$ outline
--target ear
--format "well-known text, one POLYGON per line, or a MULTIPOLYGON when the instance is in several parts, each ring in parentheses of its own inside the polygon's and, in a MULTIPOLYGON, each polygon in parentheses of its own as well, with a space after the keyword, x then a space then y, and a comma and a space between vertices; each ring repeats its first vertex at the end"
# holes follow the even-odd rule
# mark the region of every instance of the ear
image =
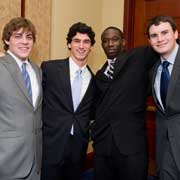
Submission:
POLYGON ((175 37, 175 39, 178 39, 178 33, 177 29, 174 33, 175 37))
POLYGON ((147 40, 150 45, 151 43, 149 36, 147 40))
POLYGON ((123 48, 125 48, 126 42, 126 40, 124 39, 122 39, 122 44, 123 48))
POLYGON ((9 45, 11 43, 9 41, 5 40, 4 39, 5 44, 9 45))
POLYGON ((71 44, 69 42, 67 46, 68 46, 68 49, 71 49, 71 44))

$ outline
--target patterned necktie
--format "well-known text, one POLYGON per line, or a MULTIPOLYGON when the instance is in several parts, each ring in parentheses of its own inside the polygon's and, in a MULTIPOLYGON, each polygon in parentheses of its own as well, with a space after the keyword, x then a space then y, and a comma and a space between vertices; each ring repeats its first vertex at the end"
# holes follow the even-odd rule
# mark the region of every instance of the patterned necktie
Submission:
POLYGON ((32 92, 30 78, 28 73, 26 69, 26 63, 22 63, 22 68, 21 66, 22 70, 22 75, 26 86, 28 91, 29 96, 31 99, 32 102, 32 92))
POLYGON ((105 72, 105 74, 108 78, 113 79, 114 69, 115 64, 115 60, 111 60, 105 72))
POLYGON ((82 70, 80 69, 76 71, 76 75, 72 84, 72 94, 73 102, 74 110, 75 112, 80 102, 81 93, 82 85, 82 75, 81 77, 82 70))
POLYGON ((168 86, 169 81, 170 77, 168 69, 169 63, 168 61, 164 61, 162 65, 162 70, 160 84, 160 90, 161 100, 164 107, 165 109, 166 107, 166 98, 168 86))

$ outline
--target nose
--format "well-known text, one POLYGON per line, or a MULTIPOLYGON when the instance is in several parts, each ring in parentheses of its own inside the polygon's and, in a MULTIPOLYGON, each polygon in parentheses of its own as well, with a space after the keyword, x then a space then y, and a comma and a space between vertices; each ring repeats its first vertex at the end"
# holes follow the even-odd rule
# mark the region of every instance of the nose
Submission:
POLYGON ((25 45, 28 41, 27 38, 23 36, 22 39, 22 41, 25 45))
POLYGON ((108 46, 112 46, 113 45, 113 41, 111 40, 108 41, 108 46))
POLYGON ((163 39, 162 35, 160 33, 157 37, 158 42, 159 41, 162 41, 163 39))

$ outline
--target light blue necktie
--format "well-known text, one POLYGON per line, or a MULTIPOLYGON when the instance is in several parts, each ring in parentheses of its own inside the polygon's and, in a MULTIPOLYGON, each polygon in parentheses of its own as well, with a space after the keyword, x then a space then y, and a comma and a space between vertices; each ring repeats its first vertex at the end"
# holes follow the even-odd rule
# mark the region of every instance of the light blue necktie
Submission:
POLYGON ((164 107, 165 109, 166 107, 166 98, 168 86, 169 81, 170 77, 168 69, 169 62, 168 61, 164 61, 162 65, 161 81, 160 84, 160 92, 162 103, 164 107))
POLYGON ((22 68, 21 66, 22 70, 22 75, 26 86, 28 91, 29 96, 31 99, 32 102, 32 92, 30 78, 28 73, 26 69, 26 63, 22 63, 22 68))
POLYGON ((81 77, 82 70, 80 69, 76 71, 76 75, 72 84, 72 92, 73 104, 74 110, 75 112, 80 102, 81 95, 82 83, 82 75, 81 77))

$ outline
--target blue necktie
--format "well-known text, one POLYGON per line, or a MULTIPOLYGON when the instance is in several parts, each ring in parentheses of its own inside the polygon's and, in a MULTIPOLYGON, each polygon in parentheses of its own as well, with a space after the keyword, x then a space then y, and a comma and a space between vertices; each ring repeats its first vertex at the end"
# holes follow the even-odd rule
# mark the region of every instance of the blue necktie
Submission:
POLYGON ((80 69, 76 71, 76 75, 72 84, 72 94, 73 102, 74 110, 75 112, 80 102, 81 93, 82 85, 82 75, 81 77, 82 70, 80 69))
POLYGON ((166 98, 168 86, 169 81, 170 77, 168 69, 169 62, 168 61, 164 61, 162 65, 162 69, 160 86, 160 90, 161 100, 164 107, 165 109, 166 107, 166 98))
POLYGON ((32 92, 30 78, 28 73, 26 69, 26 63, 22 63, 22 75, 26 86, 28 91, 29 96, 31 99, 32 102, 32 92))

